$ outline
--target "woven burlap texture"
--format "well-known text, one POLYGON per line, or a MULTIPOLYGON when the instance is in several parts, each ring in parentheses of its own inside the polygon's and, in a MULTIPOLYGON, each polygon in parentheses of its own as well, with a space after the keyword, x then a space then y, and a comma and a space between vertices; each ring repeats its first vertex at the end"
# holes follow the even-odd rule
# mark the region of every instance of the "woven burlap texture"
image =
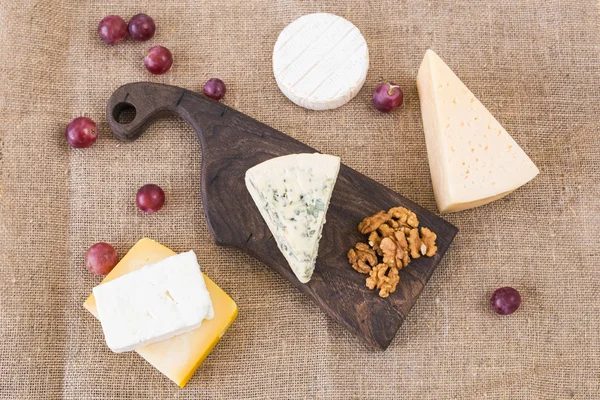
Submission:
POLYGON ((598 4, 592 0, 535 1, 409 0, 355 1, 64 1, 0 1, 0 339, 0 397, 4 399, 103 399, 107 398, 176 399, 596 399, 600 398, 600 254, 597 243, 600 233, 600 101, 600 49, 598 4), (258 261, 238 251, 215 246, 207 228, 200 197, 200 148, 192 129, 176 118, 159 121, 136 143, 121 143, 110 133, 103 111, 110 94, 123 83, 147 80, 200 90, 205 79, 218 76, 228 84, 224 103, 322 151, 342 157, 343 162, 435 212, 415 78, 421 60, 427 48, 433 48, 503 124, 542 171, 536 179, 508 197, 486 206, 447 216, 461 231, 386 353, 372 351, 326 316, 305 296, 258 261), (99 280, 83 267, 84 250, 97 241, 111 242, 122 256, 138 239, 148 236, 178 251, 195 250, 206 273, 236 300, 241 311, 236 322, 185 389, 180 389, 134 353, 113 354, 106 347, 100 325, 81 305, 99 280), (314 112, 295 106, 277 89, 271 66, 272 49, 279 32, 295 18, 310 12, 333 12, 355 23, 367 40, 371 59, 366 85, 354 100, 337 110, 314 112), (155 17, 157 34, 150 42, 127 42, 110 48, 97 37, 97 23, 106 14, 118 14, 127 19, 140 11, 155 17), (74 150, 65 145, 64 129, 69 120, 82 114, 99 121, 100 139, 90 149, 74 150), (373 110, 369 96, 381 77, 393 80, 405 90, 405 107, 389 115, 373 110), (148 217, 135 210, 135 191, 149 181, 161 185, 167 194, 166 208, 148 217), (489 294, 505 284, 518 288, 524 301, 516 314, 502 318, 489 311, 489 294), (171 72, 155 78, 145 71, 141 60, 147 48, 158 43, 172 49, 175 61, 171 72))

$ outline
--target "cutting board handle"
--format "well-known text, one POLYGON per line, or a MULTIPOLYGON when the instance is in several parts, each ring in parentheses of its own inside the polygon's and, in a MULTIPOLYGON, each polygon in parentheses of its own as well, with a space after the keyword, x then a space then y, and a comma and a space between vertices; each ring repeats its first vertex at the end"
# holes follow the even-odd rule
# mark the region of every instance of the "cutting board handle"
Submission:
POLYGON ((224 121, 230 121, 238 114, 235 110, 202 95, 179 87, 147 82, 139 82, 123 85, 113 93, 108 102, 106 110, 106 117, 109 125, 116 136, 124 141, 132 141, 140 137, 153 122, 160 118, 171 115, 177 115, 189 123, 196 133, 201 144, 202 158, 201 195, 208 226, 217 244, 234 246, 243 248, 245 244, 228 225, 223 217, 229 214, 224 197, 245 190, 242 182, 229 182, 226 188, 213 185, 219 176, 222 165, 230 158, 238 156, 231 154, 242 136, 239 129, 224 129, 227 125, 224 121), (132 121, 125 123, 119 122, 120 118, 125 110, 136 110, 132 121))
POLYGON ((109 125, 116 136, 122 140, 131 141, 137 139, 157 119, 170 115, 178 115, 189 123, 198 134, 202 143, 203 141, 202 133, 207 126, 199 126, 198 116, 201 112, 203 123, 208 115, 217 118, 222 115, 227 107, 204 96, 179 87, 147 82, 139 82, 123 85, 113 93, 108 102, 106 112, 106 117, 109 125), (120 116, 127 110, 135 110, 135 116, 132 121, 125 123, 119 122, 120 116))

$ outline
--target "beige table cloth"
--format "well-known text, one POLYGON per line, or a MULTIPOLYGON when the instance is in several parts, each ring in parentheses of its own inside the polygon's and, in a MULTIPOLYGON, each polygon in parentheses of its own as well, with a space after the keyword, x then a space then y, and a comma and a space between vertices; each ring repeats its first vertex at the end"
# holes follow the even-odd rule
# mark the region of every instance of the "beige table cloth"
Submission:
POLYGON ((360 1, 163 1, 0 1, 0 370, 0 397, 4 399, 401 399, 600 399, 600 177, 600 101, 600 47, 598 2, 591 0, 534 1, 410 0, 360 1), (264 265, 235 249, 215 247, 208 231, 199 194, 201 157, 198 141, 186 123, 174 118, 159 121, 136 143, 122 143, 112 135, 103 115, 108 96, 122 84, 135 81, 161 82, 200 91, 204 80, 217 76, 228 84, 224 103, 322 151, 340 156, 343 162, 435 212, 415 80, 420 62, 427 48, 435 50, 501 122, 542 171, 530 184, 494 204, 447 216, 461 231, 387 352, 373 352, 325 315, 306 297, 264 265), (196 250, 204 271, 239 303, 239 319, 184 389, 180 389, 134 353, 112 354, 106 346, 99 323, 80 306, 99 280, 83 267, 84 251, 97 240, 113 243, 121 256, 141 237, 152 237, 177 251, 196 250), (272 73, 271 52, 279 31, 296 18, 311 12, 331 12, 349 19, 362 31, 370 50, 370 69, 365 86, 354 100, 335 111, 313 112, 294 105, 279 92, 272 73), (127 41, 111 48, 97 37, 97 23, 104 15, 117 14, 127 19, 140 11, 155 18, 158 33, 148 42, 127 41), (74 151, 65 144, 64 128, 71 119, 84 114, 99 122, 100 138, 92 148, 74 151), (388 115, 373 110, 370 94, 381 78, 393 80, 405 90, 404 107, 388 115), (148 182, 160 184, 167 193, 167 207, 149 217, 137 211, 134 200, 137 188, 148 182), (489 310, 489 294, 505 284, 519 289, 524 302, 512 316, 500 317, 489 310), (141 61, 148 46, 160 44, 172 49, 175 67, 164 76, 150 76, 141 61))

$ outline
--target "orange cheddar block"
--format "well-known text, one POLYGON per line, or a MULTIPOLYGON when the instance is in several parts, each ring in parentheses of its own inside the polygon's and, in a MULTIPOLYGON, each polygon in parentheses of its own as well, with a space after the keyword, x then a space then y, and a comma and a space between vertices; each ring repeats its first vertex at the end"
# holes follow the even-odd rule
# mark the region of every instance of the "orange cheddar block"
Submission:
MULTIPOLYGON (((194 373, 216 345, 237 317, 238 311, 236 303, 208 277, 203 274, 207 289, 210 295, 214 310, 214 318, 210 320, 204 320, 199 328, 163 341, 138 348, 135 351, 180 387, 184 387, 194 373)), ((148 238, 144 238, 137 242, 110 273, 106 276, 102 283, 106 282, 150 264, 157 262, 176 253, 164 246, 148 238)), ((98 319, 95 300, 93 294, 88 297, 83 306, 98 319)))

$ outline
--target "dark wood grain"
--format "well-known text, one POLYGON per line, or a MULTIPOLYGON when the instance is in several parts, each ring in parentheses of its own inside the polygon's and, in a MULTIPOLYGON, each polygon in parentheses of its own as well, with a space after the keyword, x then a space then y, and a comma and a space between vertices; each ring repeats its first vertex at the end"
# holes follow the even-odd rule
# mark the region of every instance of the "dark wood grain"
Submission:
POLYGON ((176 114, 188 122, 197 133, 202 149, 201 193, 208 226, 217 244, 236 247, 249 253, 282 275, 301 291, 311 297, 319 307, 354 334, 376 349, 387 348, 452 241, 457 232, 457 228, 435 215, 371 179, 342 164, 334 190, 319 248, 315 271, 309 283, 303 284, 298 281, 277 246, 245 186, 244 175, 249 168, 268 159, 287 154, 317 152, 308 146, 231 108, 200 95, 178 87, 142 82, 124 85, 113 93, 107 105, 107 119, 115 135, 121 139, 131 141, 140 136, 153 121, 165 115, 176 114), (363 218, 380 210, 399 205, 409 208, 416 213, 422 226, 428 227, 438 234, 438 252, 433 258, 418 258, 400 272, 401 279, 396 293, 384 300, 365 287, 365 276, 352 270, 346 258, 347 251, 358 241, 365 241, 365 237, 357 231, 357 225, 363 218), (134 106, 137 114, 131 123, 121 124, 117 121, 119 114, 124 108, 134 106))

